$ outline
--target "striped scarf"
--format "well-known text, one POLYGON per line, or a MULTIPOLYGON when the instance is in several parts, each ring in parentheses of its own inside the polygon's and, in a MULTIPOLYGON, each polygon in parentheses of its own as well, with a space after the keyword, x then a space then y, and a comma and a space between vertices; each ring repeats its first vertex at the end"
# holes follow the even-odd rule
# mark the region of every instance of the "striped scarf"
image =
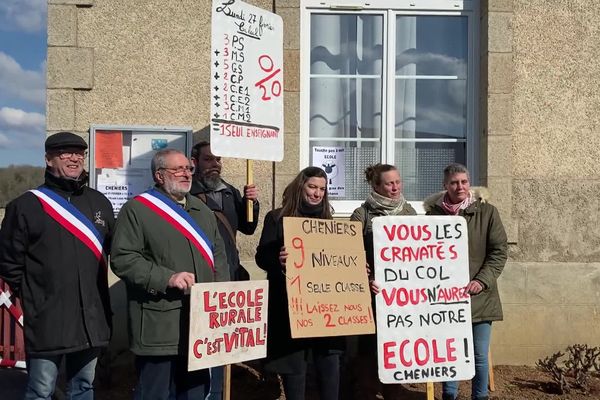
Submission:
POLYGON ((459 203, 454 204, 451 202, 447 192, 444 195, 440 200, 440 202, 438 203, 445 212, 450 215, 458 215, 460 211, 465 209, 471 205, 475 200, 475 198, 472 191, 469 191, 469 196, 459 203))

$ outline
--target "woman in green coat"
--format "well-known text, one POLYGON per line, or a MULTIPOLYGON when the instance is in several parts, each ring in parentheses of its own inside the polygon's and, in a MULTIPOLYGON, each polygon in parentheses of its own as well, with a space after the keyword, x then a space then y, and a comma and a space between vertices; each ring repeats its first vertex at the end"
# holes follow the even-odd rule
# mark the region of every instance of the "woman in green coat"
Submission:
MULTIPOLYGON (((502 320, 503 316, 497 285, 497 280, 503 269, 507 259, 507 237, 497 209, 486 201, 487 191, 482 188, 471 188, 468 169, 460 164, 451 164, 444 169, 444 191, 433 195, 424 201, 424 205, 427 215, 459 215, 466 218, 468 234, 470 281, 466 288, 471 297, 471 303, 475 365, 475 376, 472 381, 472 399, 479 400, 488 399, 488 354, 492 321, 502 320)), ((444 382, 443 387, 443 400, 455 400, 458 393, 458 382, 444 382)))

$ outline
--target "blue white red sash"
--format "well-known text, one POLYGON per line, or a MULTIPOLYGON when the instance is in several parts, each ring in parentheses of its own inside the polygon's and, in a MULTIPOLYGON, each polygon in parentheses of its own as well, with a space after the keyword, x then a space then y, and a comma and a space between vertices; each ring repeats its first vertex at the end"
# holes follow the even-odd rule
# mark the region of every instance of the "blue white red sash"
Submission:
POLYGON ((102 261, 104 265, 103 249, 102 245, 103 241, 103 237, 90 220, 73 205, 65 199, 53 191, 45 187, 41 187, 35 190, 30 190, 40 201, 45 212, 67 230, 83 243, 93 252, 97 259, 102 261))
POLYGON ((174 201, 155 189, 151 189, 133 198, 145 205, 161 217, 175 229, 185 236, 198 250, 214 272, 214 258, 212 249, 213 245, 197 223, 192 219, 190 215, 186 212, 174 201))

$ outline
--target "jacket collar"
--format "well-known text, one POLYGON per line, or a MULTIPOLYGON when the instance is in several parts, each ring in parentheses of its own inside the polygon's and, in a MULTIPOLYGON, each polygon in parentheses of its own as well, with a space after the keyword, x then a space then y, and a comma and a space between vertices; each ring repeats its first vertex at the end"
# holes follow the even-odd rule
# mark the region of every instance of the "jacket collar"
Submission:
POLYGON ((44 182, 45 186, 55 191, 62 192, 69 195, 74 194, 79 194, 82 192, 83 188, 88 181, 88 175, 86 171, 83 171, 79 179, 76 180, 72 179, 68 179, 57 177, 51 173, 50 173, 49 169, 45 169, 45 180, 44 182))
MULTIPOLYGON (((194 196, 201 193, 206 193, 214 191, 210 189, 205 186, 198 178, 194 177, 193 181, 192 179, 192 184, 190 192, 194 196)), ((232 192, 230 187, 228 183, 221 179, 222 185, 223 183, 224 188, 219 191, 228 192, 232 192)))
MULTIPOLYGON (((200 209, 201 205, 198 205, 202 202, 190 193, 192 192, 188 192, 185 196, 186 201, 185 203, 184 210, 188 211, 192 209, 196 210, 200 209)), ((171 198, 170 197, 164 190, 163 188, 155 185, 155 189, 157 190, 167 197, 171 198)))

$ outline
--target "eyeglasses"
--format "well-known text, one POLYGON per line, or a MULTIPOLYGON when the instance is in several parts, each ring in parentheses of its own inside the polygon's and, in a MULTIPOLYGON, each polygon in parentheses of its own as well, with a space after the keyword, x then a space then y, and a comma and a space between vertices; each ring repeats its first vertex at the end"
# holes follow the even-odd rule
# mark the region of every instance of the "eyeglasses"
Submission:
POLYGON ((65 160, 69 159, 74 158, 78 160, 81 160, 87 157, 87 151, 66 152, 59 151, 58 156, 61 160, 65 160))
POLYGON ((193 174, 195 170, 195 166, 187 166, 183 167, 171 168, 162 167, 164 168, 159 168, 159 170, 165 170, 171 173, 175 176, 184 176, 186 173, 193 174))

